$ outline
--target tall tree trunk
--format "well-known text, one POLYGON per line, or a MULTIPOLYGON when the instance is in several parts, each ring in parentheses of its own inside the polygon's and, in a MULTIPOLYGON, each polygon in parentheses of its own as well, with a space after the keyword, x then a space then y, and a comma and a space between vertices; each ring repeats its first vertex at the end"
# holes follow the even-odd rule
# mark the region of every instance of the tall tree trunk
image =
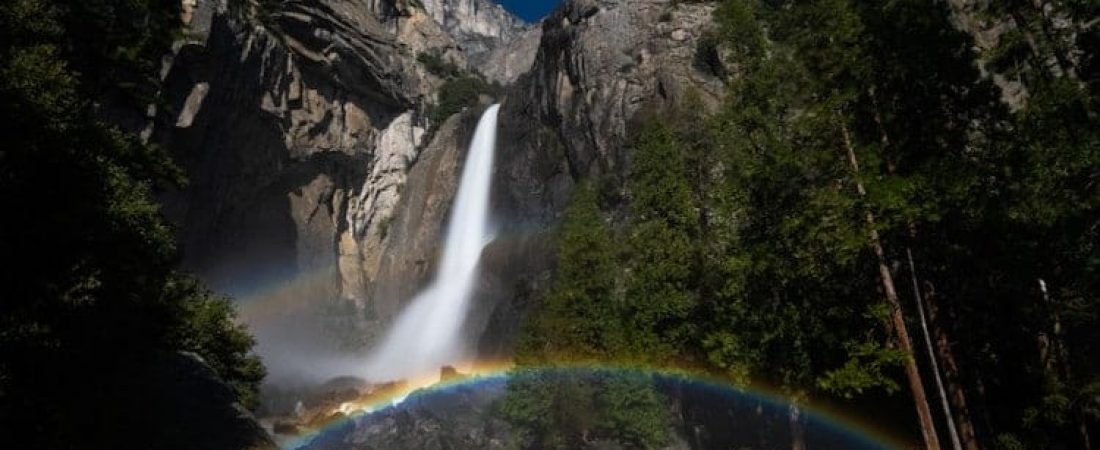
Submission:
MULTIPOLYGON (((892 326, 898 338, 898 342, 905 355, 905 370, 916 408, 925 447, 930 450, 939 450, 940 448, 922 380, 913 353, 912 344, 903 315, 893 279, 888 266, 885 251, 876 227, 873 211, 867 210, 864 215, 868 226, 871 244, 878 261, 879 275, 890 311, 892 326)), ((862 197, 866 197, 866 191, 859 177, 860 172, 857 158, 851 143, 850 134, 845 124, 841 124, 842 135, 856 184, 858 194, 862 197)))
MULTIPOLYGON (((1055 355, 1051 338, 1046 329, 1046 326, 1042 326, 1036 338, 1038 347, 1040 361, 1047 376, 1055 379, 1060 378, 1055 371, 1055 355)), ((1050 303, 1045 281, 1041 278, 1037 280, 1043 300, 1043 308, 1049 316, 1049 307, 1050 303)))
POLYGON ((796 401, 789 406, 788 416, 790 428, 791 440, 791 450, 806 450, 805 433, 805 425, 802 416, 802 410, 796 401))
POLYGON ((1091 444, 1089 431, 1088 426, 1088 421, 1087 417, 1083 414, 1079 414, 1078 421, 1078 432, 1080 436, 1081 441, 1083 450, 1091 450, 1091 444))
MULTIPOLYGON (((924 308, 925 308, 911 248, 907 245, 905 249, 908 261, 913 293, 920 320, 923 339, 934 377, 944 415, 944 420, 948 427, 949 436, 954 450, 963 450, 956 427, 953 414, 946 395, 937 360, 937 355, 933 349, 924 308)), ((875 86, 870 86, 867 91, 872 102, 875 123, 879 132, 880 142, 885 152, 891 147, 889 136, 883 120, 875 86)), ((885 158, 887 174, 892 176, 896 172, 897 166, 896 162, 888 153, 885 158)), ((916 233, 916 226, 910 221, 907 225, 910 239, 915 239, 916 233)))
POLYGON ((979 450, 980 446, 977 437, 976 429, 971 418, 970 409, 964 389, 958 365, 952 349, 950 338, 943 323, 935 292, 931 288, 925 289, 924 301, 928 314, 935 342, 936 352, 942 365, 950 402, 953 408, 963 446, 968 450, 979 450))
MULTIPOLYGON (((1040 355, 1048 376, 1062 381, 1068 388, 1073 385, 1072 373, 1070 369, 1068 352, 1062 340, 1063 329, 1059 312, 1051 300, 1045 280, 1039 277, 1038 282, 1047 316, 1052 320, 1049 337, 1045 330, 1038 335, 1040 355)), ((1086 419, 1079 406, 1074 406, 1074 414, 1078 419, 1077 429, 1082 450, 1091 450, 1090 438, 1086 419)))
POLYGON ((940 400, 952 445, 953 450, 962 450, 962 446, 945 390, 939 367, 930 336, 927 318, 924 309, 924 303, 917 276, 911 248, 905 248, 910 271, 912 288, 922 330, 922 334, 926 352, 929 360, 940 400))

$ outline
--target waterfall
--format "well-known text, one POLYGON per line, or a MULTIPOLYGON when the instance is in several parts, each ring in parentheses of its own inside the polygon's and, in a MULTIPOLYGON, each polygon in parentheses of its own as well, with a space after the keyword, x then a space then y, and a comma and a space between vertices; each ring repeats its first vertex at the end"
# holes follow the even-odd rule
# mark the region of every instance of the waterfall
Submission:
POLYGON ((470 146, 458 189, 451 210, 441 261, 433 282, 413 300, 400 315, 379 346, 373 351, 368 359, 365 374, 371 379, 377 381, 403 379, 438 372, 441 366, 458 362, 464 350, 461 340, 461 330, 466 318, 477 274, 478 264, 482 250, 492 239, 488 227, 489 199, 499 105, 493 105, 486 110, 480 119, 470 146))

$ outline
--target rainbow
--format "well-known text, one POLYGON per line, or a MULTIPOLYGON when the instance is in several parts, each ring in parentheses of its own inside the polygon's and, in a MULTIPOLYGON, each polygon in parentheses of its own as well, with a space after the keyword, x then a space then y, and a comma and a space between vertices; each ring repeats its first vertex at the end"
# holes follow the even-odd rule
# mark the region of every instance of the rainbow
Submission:
MULTIPOLYGON (((350 422, 396 407, 407 398, 444 394, 460 388, 476 388, 505 383, 517 370, 513 363, 506 361, 478 361, 457 366, 463 376, 448 380, 439 380, 438 376, 421 378, 406 383, 403 388, 389 391, 381 395, 371 395, 368 401, 345 403, 335 410, 344 413, 339 417, 282 444, 284 448, 295 449, 306 447, 315 439, 345 426, 350 422)), ((523 370, 569 371, 574 370, 589 373, 625 373, 651 376, 658 380, 682 383, 712 393, 760 402, 772 408, 785 408, 791 404, 789 399, 775 390, 766 388, 748 389, 711 375, 681 369, 650 367, 638 365, 595 363, 556 363, 543 366, 524 366, 523 370)), ((858 448, 875 449, 898 449, 911 447, 904 440, 833 408, 816 404, 803 407, 807 422, 826 429, 858 448)))
MULTIPOLYGON (((438 373, 409 380, 402 388, 371 395, 366 401, 346 403, 333 412, 343 412, 342 417, 306 431, 306 433, 282 443, 284 448, 304 448, 315 438, 330 433, 354 420, 387 410, 410 396, 429 396, 447 393, 459 388, 474 388, 507 381, 514 373, 515 365, 512 361, 475 361, 456 365, 464 377, 440 381, 438 373)), ((680 382, 713 392, 743 399, 758 401, 776 408, 781 408, 791 404, 790 398, 779 389, 755 382, 749 387, 739 385, 730 380, 702 371, 679 368, 660 367, 643 364, 616 363, 603 361, 565 362, 525 368, 536 370, 576 370, 646 374, 660 379, 680 382)), ((330 283, 336 268, 329 266, 300 273, 288 280, 262 282, 245 288, 238 295, 236 304, 242 323, 254 324, 294 316, 312 305, 300 300, 316 284, 330 283)), ((914 447, 909 440, 898 437, 895 433, 869 423, 839 409, 825 404, 813 403, 803 408, 808 421, 823 426, 863 448, 899 449, 914 447)), ((545 230, 514 230, 511 234, 498 236, 497 241, 527 237, 545 230)))

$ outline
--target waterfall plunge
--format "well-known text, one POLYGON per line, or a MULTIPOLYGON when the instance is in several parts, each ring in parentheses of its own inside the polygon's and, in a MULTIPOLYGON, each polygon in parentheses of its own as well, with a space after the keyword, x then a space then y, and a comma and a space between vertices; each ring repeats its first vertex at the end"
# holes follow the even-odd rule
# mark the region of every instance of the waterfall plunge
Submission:
POLYGON ((461 329, 465 321, 477 273, 477 268, 482 250, 492 239, 488 227, 488 207, 499 104, 486 109, 478 124, 472 141, 452 208, 441 261, 433 282, 412 301, 400 315, 382 342, 368 358, 366 373, 369 378, 377 381, 403 379, 432 373, 439 370, 441 366, 458 362, 464 350, 461 340, 461 329))

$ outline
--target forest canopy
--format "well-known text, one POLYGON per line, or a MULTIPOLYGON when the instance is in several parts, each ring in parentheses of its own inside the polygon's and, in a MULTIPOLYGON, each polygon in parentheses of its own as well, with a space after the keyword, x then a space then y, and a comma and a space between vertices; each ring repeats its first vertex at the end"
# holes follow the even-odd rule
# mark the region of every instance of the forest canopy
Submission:
MULTIPOLYGON (((593 180, 578 187, 558 233, 558 266, 552 283, 527 325, 517 361, 525 367, 557 360, 607 360, 694 367, 746 386, 777 384, 798 406, 837 401, 859 409, 862 401, 875 401, 875 414, 904 425, 927 447, 996 448, 1088 448, 1100 416, 1100 369, 1096 343, 1100 342, 1100 148, 1096 8, 1088 2, 1047 3, 1037 10, 1032 2, 997 2, 954 13, 945 2, 903 0, 890 2, 725 0, 718 2, 713 31, 699 47, 697 70, 726 79, 727 100, 711 114, 689 95, 675 111, 639 123, 628 145, 633 159, 627 178, 593 180), (966 13, 977 24, 1003 25, 995 45, 980 48, 952 15, 966 13), (1026 94, 1012 98, 1009 86, 1026 94)), ((519 400, 544 390, 598 392, 607 388, 589 382, 558 379, 518 383, 510 387, 513 421, 537 443, 555 442, 539 433, 564 405, 546 402, 534 410, 519 400)), ((590 425, 560 427, 574 440, 594 433, 615 434, 598 418, 615 413, 596 407, 590 425)), ((800 422, 793 419, 791 436, 798 441, 800 422)))

